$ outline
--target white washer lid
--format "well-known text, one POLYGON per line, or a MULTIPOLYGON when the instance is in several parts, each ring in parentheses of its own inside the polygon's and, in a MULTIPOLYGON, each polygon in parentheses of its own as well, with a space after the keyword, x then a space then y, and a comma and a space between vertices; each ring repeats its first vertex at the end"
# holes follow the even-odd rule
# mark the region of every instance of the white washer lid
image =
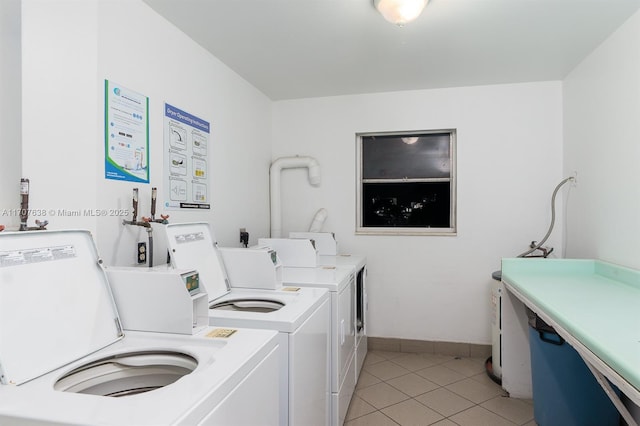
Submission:
POLYGON ((72 362, 107 346, 123 337, 117 310, 91 235, 88 231, 39 231, 0 233, 0 384, 20 384, 72 362))
POLYGON ((178 223, 166 225, 167 243, 170 251, 171 261, 174 268, 195 270, 199 273, 200 283, 206 290, 210 302, 230 292, 230 287, 227 273, 213 233, 208 223, 204 222, 178 223))

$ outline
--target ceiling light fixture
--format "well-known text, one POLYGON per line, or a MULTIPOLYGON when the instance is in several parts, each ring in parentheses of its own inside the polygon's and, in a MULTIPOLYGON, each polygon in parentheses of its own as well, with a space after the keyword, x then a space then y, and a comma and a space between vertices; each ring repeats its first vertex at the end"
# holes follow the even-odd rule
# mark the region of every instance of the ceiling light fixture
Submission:
POLYGON ((376 8, 386 20, 396 25, 401 26, 416 19, 421 13, 428 2, 428 0, 373 0, 374 5, 376 8))
POLYGON ((401 138, 404 143, 410 145, 415 144, 418 140, 420 138, 416 137, 403 137, 401 138))

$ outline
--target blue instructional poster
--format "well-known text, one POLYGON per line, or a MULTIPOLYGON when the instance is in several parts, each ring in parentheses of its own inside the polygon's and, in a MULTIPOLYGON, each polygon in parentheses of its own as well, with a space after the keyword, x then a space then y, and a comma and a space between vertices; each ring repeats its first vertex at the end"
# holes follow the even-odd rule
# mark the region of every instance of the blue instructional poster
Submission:
POLYGON ((163 192, 165 200, 164 207, 168 209, 210 209, 209 192, 209 171, 208 173, 210 124, 206 121, 169 104, 165 102, 164 133, 164 166, 165 174, 164 183, 165 187, 163 192))
POLYGON ((105 79, 105 178, 109 179, 145 183, 149 183, 149 98, 105 79))

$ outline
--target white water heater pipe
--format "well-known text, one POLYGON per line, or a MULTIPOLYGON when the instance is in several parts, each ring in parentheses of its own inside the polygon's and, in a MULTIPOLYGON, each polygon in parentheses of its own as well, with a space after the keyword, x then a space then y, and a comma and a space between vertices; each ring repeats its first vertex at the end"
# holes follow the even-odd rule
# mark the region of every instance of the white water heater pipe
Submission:
POLYGON ((283 169, 302 168, 307 168, 309 183, 313 186, 318 186, 320 183, 320 169, 319 164, 316 159, 306 156, 297 156, 293 157, 282 157, 277 159, 271 164, 270 171, 270 206, 271 228, 271 238, 280 238, 282 233, 281 187, 281 172, 283 169))

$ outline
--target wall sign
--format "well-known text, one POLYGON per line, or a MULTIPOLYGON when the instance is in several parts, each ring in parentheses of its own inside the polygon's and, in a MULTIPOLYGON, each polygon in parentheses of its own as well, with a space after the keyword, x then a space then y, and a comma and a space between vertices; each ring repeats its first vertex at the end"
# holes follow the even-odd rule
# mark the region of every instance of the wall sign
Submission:
POLYGON ((210 209, 208 176, 210 123, 179 109, 165 102, 164 131, 164 153, 165 187, 164 194, 165 200, 164 207, 170 209, 210 209))
POLYGON ((149 183, 149 123, 148 119, 149 105, 149 98, 105 79, 105 179, 149 183))

